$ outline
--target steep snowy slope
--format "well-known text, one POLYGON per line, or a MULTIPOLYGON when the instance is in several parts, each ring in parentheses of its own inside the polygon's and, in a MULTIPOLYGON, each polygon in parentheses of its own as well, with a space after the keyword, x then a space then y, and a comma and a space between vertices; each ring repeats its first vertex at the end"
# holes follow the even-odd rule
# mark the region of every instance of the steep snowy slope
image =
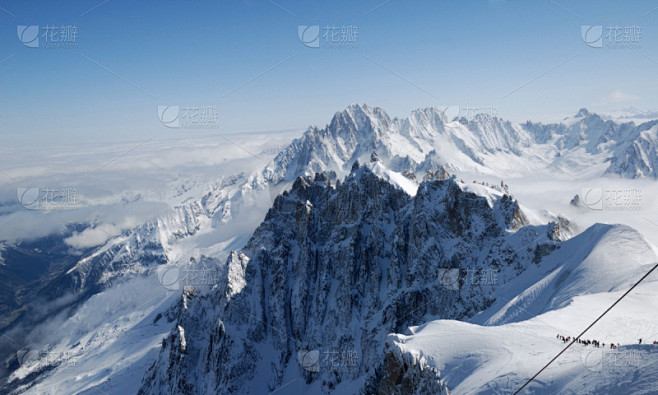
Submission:
MULTIPOLYGON (((497 291, 496 300, 487 310, 471 319, 472 324, 441 320, 410 329, 405 335, 391 335, 388 339, 390 372, 394 372, 402 360, 415 366, 406 375, 423 366, 430 367, 435 374, 428 382, 439 382, 453 394, 490 393, 509 393, 515 391, 566 345, 555 336, 576 336, 658 262, 656 251, 633 229, 620 225, 596 225, 571 240, 561 243, 559 249, 542 259, 538 265, 530 267, 516 279, 497 291)), ((649 343, 658 339, 658 324, 655 320, 658 303, 658 277, 654 274, 584 335, 582 339, 594 339, 608 346, 600 348, 576 343, 529 386, 528 393, 582 394, 587 393, 626 394, 648 394, 657 392, 655 378, 658 373, 658 345, 637 345, 640 338, 649 343), (617 349, 610 349, 610 343, 621 344, 617 349)), ((393 391, 400 386, 388 381, 389 389, 393 391)))
POLYGON ((166 309, 180 297, 177 293, 165 291, 157 282, 156 277, 144 278, 138 277, 113 287, 91 297, 70 317, 64 315, 52 317, 36 329, 29 337, 31 347, 20 350, 17 354, 20 366, 12 375, 9 383, 3 390, 13 389, 17 393, 44 394, 82 393, 127 393, 134 392, 140 381, 143 371, 157 354, 162 339, 172 327, 165 317, 159 318, 166 309))
POLYGON ((537 316, 556 309, 565 307, 577 296, 599 293, 627 291, 658 259, 655 251, 638 232, 626 226, 597 224, 562 245, 560 249, 542 260, 541 264, 529 269, 521 277, 510 284, 505 291, 515 295, 513 302, 503 302, 499 310, 494 306, 473 321, 491 325, 499 325, 527 318, 527 314, 537 316), (518 317, 519 311, 526 311, 525 316, 518 317))

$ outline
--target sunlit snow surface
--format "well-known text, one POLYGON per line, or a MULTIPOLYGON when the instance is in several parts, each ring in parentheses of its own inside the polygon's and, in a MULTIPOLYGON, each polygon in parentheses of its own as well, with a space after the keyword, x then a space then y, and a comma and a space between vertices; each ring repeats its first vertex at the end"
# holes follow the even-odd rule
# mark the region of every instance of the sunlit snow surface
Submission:
MULTIPOLYGON (((390 335, 387 341, 394 350, 409 360, 422 361, 440 372, 442 383, 454 394, 497 393, 504 394, 514 392, 567 345, 556 338, 557 334, 574 337, 578 335, 650 269, 658 260, 655 252, 637 232, 625 226, 597 225, 578 236, 561 244, 561 249, 524 273, 499 292, 496 303, 469 323, 445 320, 434 321, 418 327, 410 328, 406 335, 390 335)), ((658 338, 657 308, 658 278, 651 276, 584 335, 583 339, 594 339, 606 344, 605 348, 575 344, 538 377, 528 388, 528 393, 598 394, 655 393, 658 370, 658 345, 637 343, 640 338, 649 344, 658 338), (610 343, 621 344, 617 349, 610 349, 610 343)))

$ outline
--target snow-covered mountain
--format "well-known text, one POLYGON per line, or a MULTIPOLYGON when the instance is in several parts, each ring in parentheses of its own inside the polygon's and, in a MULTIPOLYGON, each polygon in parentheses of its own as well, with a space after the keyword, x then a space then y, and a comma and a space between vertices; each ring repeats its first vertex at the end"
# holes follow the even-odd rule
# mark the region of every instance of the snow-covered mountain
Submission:
POLYGON ((528 122, 522 126, 534 137, 536 144, 549 144, 556 149, 555 157, 565 157, 583 155, 595 158, 599 157, 598 162, 611 162, 605 170, 605 174, 617 174, 627 178, 639 178, 643 177, 658 178, 657 168, 658 158, 656 154, 656 125, 658 121, 650 121, 637 125, 633 122, 619 123, 589 112, 585 109, 581 109, 575 117, 567 118, 562 123, 545 125, 528 122))
POLYGON ((532 137, 521 128, 498 118, 480 114, 470 121, 449 121, 443 112, 435 108, 418 109, 405 119, 391 118, 380 108, 372 108, 366 105, 353 104, 342 112, 336 113, 330 123, 324 128, 313 127, 279 154, 265 172, 266 177, 275 181, 285 180, 292 181, 297 175, 310 175, 327 170, 337 171, 340 176, 347 175, 354 160, 367 161, 372 152, 376 152, 387 166, 398 173, 404 170, 413 171, 431 155, 441 161, 443 166, 454 171, 465 170, 485 170, 485 163, 493 162, 495 154, 500 152, 517 155, 532 143, 532 137))
MULTIPOLYGON (((5 325, 1 351, 9 371, 27 368, 20 355, 42 351, 38 347, 54 347, 30 344, 35 333, 42 331, 41 326, 48 326, 51 320, 59 321, 64 314, 74 319, 77 311, 85 311, 87 304, 102 303, 111 304, 113 299, 106 297, 118 287, 127 288, 124 284, 145 276, 155 277, 166 267, 194 268, 186 263, 193 259, 198 259, 204 254, 225 259, 225 249, 240 247, 252 229, 244 226, 255 225, 263 218, 252 212, 264 211, 269 203, 266 187, 259 186, 261 197, 254 198, 254 175, 239 174, 229 177, 222 177, 214 183, 205 185, 192 182, 176 185, 166 198, 173 207, 157 217, 137 227, 110 238, 99 247, 83 249, 81 254, 71 254, 68 244, 59 248, 64 252, 53 252, 51 247, 45 251, 51 260, 40 265, 50 270, 40 281, 44 284, 30 293, 24 292, 23 305, 10 305, 14 310, 11 323, 5 325), (52 259, 64 262, 60 270, 52 271, 52 259), (28 297, 38 291, 35 307, 28 297), (38 320, 32 318, 33 311, 39 311, 38 320)), ((34 375, 27 378, 20 371, 3 390, 16 388, 36 382, 34 375)), ((79 225, 74 235, 90 230, 103 230, 103 225, 93 222, 79 225)), ((162 304, 161 298, 153 298, 139 308, 146 312, 162 304)), ((36 255, 33 251, 27 251, 29 256, 25 259, 33 268, 36 255)), ((51 238, 33 243, 37 247, 54 244, 51 238)), ((52 358, 45 364, 51 369, 62 362, 52 358)), ((102 333, 103 327, 86 327, 83 331, 102 333)), ((64 237, 71 237, 72 231, 56 238, 62 245, 64 237)), ((12 262, 18 258, 14 252, 18 247, 11 245, 12 262)), ((154 280, 155 290, 164 291, 161 284, 154 280)), ((41 336, 57 343, 58 337, 41 336)), ((111 331, 121 338, 129 335, 111 331)), ((93 349, 87 343, 87 353, 93 349)), ((100 343, 95 343, 100 349, 104 346, 100 343)), ((123 350, 122 353, 129 354, 131 350, 123 350)), ((35 287, 33 282, 26 286, 35 287)), ((21 262, 14 264, 20 268, 21 262)), ((119 342, 127 340, 119 338, 119 342)))
MULTIPOLYGON (((528 172, 538 164, 531 161, 537 146, 546 145, 560 163, 574 164, 570 157, 585 154, 597 157, 600 163, 610 162, 606 172, 631 177, 656 177, 655 166, 658 161, 656 150, 658 120, 635 127, 632 123, 618 124, 581 109, 575 117, 565 119, 563 123, 547 125, 528 123, 521 126, 481 113, 472 119, 448 120, 440 110, 433 108, 416 110, 406 119, 390 118, 382 109, 354 103, 344 111, 335 114, 329 125, 322 129, 313 126, 301 137, 282 150, 260 174, 239 174, 221 179, 210 185, 172 184, 172 210, 151 221, 112 239, 86 256, 79 259, 73 268, 67 271, 60 282, 63 287, 56 295, 71 290, 79 294, 94 294, 101 283, 110 283, 114 276, 141 273, 150 267, 183 258, 177 243, 196 234, 231 223, 233 218, 241 209, 254 211, 256 218, 264 214, 269 205, 264 191, 270 188, 272 199, 285 188, 277 189, 277 183, 294 181, 298 176, 311 176, 318 172, 335 171, 339 178, 347 175, 354 161, 368 162, 374 151, 392 178, 406 182, 395 173, 404 174, 417 182, 408 184, 406 190, 412 194, 427 172, 443 168, 452 171, 468 170, 503 176, 513 163, 519 162, 528 172)), ((248 235, 252 229, 245 229, 243 234, 248 235)), ((548 161, 538 163, 544 168, 548 161)))
POLYGON ((508 283, 560 244, 560 226, 554 223, 540 226, 529 225, 518 203, 508 195, 480 185, 464 184, 453 178, 423 182, 414 197, 372 172, 383 165, 376 161, 354 168, 344 181, 332 185, 322 174, 296 180, 291 191, 279 197, 245 248, 232 253, 224 267, 221 280, 212 292, 202 295, 188 288, 177 308, 174 328, 163 344, 163 350, 144 378, 141 393, 264 393, 278 390, 288 393, 373 390, 379 386, 384 360, 384 342, 386 335, 437 317, 465 320, 493 304, 497 288, 508 283), (498 281, 474 281, 496 272, 498 281), (335 362, 322 359, 328 354, 341 356, 335 362))
POLYGON ((211 229, 227 225, 241 208, 254 211, 256 218, 265 213, 269 204, 264 191, 270 187, 272 199, 285 188, 276 188, 277 183, 293 182, 297 176, 311 176, 318 172, 336 171, 339 177, 345 177, 354 161, 368 162, 374 151, 386 169, 382 175, 393 181, 407 185, 406 192, 413 193, 427 172, 444 168, 450 171, 472 170, 503 175, 510 166, 506 159, 523 163, 527 171, 536 167, 531 161, 536 145, 547 145, 561 163, 574 163, 567 158, 585 153, 600 158, 599 162, 611 162, 606 172, 631 177, 654 177, 658 155, 656 151, 658 120, 635 127, 633 123, 618 124, 582 109, 576 116, 558 124, 547 125, 528 123, 521 126, 481 113, 472 119, 448 120, 440 110, 433 108, 416 110, 406 119, 391 119, 382 109, 354 104, 343 111, 335 114, 329 125, 322 129, 313 126, 303 136, 284 148, 260 174, 237 174, 206 186, 193 184, 172 185, 173 210, 128 232, 111 239, 104 245, 76 260, 76 264, 60 277, 52 292, 55 297, 71 291, 82 296, 93 295, 116 277, 135 275, 172 260, 189 259, 176 245, 182 240, 211 229), (405 175, 416 182, 408 182, 396 173, 405 175))
POLYGON ((601 114, 602 117, 620 122, 634 122, 637 124, 639 124, 658 119, 658 111, 654 109, 645 110, 634 107, 626 107, 618 109, 607 111, 601 114))
MULTIPOLYGON (((286 147, 262 170, 222 178, 208 184, 177 180, 166 199, 173 208, 155 219, 117 236, 82 256, 57 280, 58 295, 73 290, 79 298, 81 313, 100 303, 112 303, 112 291, 135 279, 156 274, 162 267, 181 266, 180 262, 213 263, 220 271, 219 282, 211 292, 188 288, 179 298, 158 298, 140 307, 145 317, 158 311, 169 319, 139 333, 92 326, 77 342, 66 338, 61 347, 72 347, 81 356, 111 351, 118 372, 107 366, 107 374, 115 378, 151 364, 161 345, 139 343, 150 350, 136 365, 119 364, 130 355, 130 348, 108 347, 97 339, 103 335, 116 344, 131 343, 136 335, 151 340, 173 328, 141 384, 143 392, 262 391, 366 391, 385 382, 389 356, 383 351, 387 334, 436 319, 474 320, 517 294, 503 290, 549 256, 575 232, 566 218, 548 213, 539 215, 520 206, 505 187, 464 182, 447 174, 481 173, 500 178, 565 168, 576 175, 617 174, 630 178, 656 178, 656 121, 638 125, 608 121, 583 109, 576 116, 554 124, 516 124, 488 115, 450 120, 436 108, 416 110, 407 119, 390 118, 382 109, 354 104, 336 114, 325 128, 312 127, 286 147), (317 352, 357 355, 357 366, 325 366, 317 373, 305 360, 317 356, 317 352), (497 280, 489 284, 473 284, 473 276, 497 273, 497 280)), ((50 387, 117 391, 106 379, 89 379, 88 385, 60 372, 56 361, 52 363, 21 365, 11 387, 39 391, 50 387), (40 387, 31 387, 39 376, 40 387)), ((427 372, 414 373, 413 383, 436 378, 427 372)), ((135 311, 125 311, 125 325, 132 328, 135 311)), ((606 245, 607 239, 593 244, 606 245)))
POLYGON ((636 125, 632 122, 618 123, 582 109, 573 117, 565 118, 561 123, 545 124, 529 122, 519 125, 485 114, 479 114, 468 120, 464 118, 449 120, 441 110, 434 108, 418 109, 405 119, 391 118, 380 108, 372 108, 366 105, 353 104, 342 112, 336 113, 330 123, 324 128, 313 127, 279 154, 264 173, 267 179, 292 181, 298 175, 309 175, 330 169, 344 176, 355 159, 366 161, 372 151, 376 151, 385 164, 394 171, 414 171, 430 160, 455 173, 474 172, 495 175, 502 178, 514 174, 529 174, 538 170, 545 170, 556 163, 568 168, 573 173, 586 172, 593 164, 601 169, 593 174, 618 174, 628 178, 650 177, 657 178, 656 163, 656 121, 636 125))

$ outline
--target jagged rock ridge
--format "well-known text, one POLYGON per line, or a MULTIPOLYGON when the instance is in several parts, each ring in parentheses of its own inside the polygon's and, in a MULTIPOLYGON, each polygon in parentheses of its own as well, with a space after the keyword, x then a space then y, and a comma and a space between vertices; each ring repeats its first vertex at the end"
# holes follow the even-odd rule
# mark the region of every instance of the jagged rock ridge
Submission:
POLYGON ((333 185, 322 175, 297 179, 291 191, 280 196, 245 248, 232 254, 226 263, 222 279, 213 292, 206 295, 186 296, 178 309, 177 326, 163 344, 163 351, 144 377, 141 393, 260 393, 274 390, 293 380, 305 390, 329 391, 356 384, 368 392, 381 376, 384 360, 383 346, 386 335, 426 321, 434 317, 465 319, 491 305, 494 291, 532 264, 532 248, 518 248, 519 240, 535 239, 538 231, 546 235, 539 243, 557 243, 555 228, 528 226, 517 202, 505 194, 497 192, 482 196, 472 192, 454 178, 422 182, 414 198, 374 174, 371 169, 376 164, 356 166, 344 182, 333 185), (332 352, 355 351, 359 362, 352 366, 327 366, 319 362, 318 369, 309 369, 297 361, 298 353, 305 350, 332 352), (499 282, 486 284, 469 281, 469 273, 479 273, 485 270, 499 270, 499 282), (456 275, 455 282, 449 285, 439 274, 448 270, 456 275), (183 342, 178 325, 185 331, 185 352, 181 351, 183 342))

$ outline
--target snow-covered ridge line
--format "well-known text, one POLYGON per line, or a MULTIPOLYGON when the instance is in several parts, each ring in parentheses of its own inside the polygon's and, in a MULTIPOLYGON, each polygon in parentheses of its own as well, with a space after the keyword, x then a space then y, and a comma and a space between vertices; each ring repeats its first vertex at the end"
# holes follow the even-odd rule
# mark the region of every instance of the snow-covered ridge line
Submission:
MULTIPOLYGON (((452 172, 476 171, 488 174, 527 174, 538 170, 547 171, 552 162, 573 164, 583 161, 576 159, 585 155, 595 161, 601 168, 601 174, 618 174, 627 178, 658 177, 656 166, 658 159, 656 152, 657 120, 638 125, 607 120, 584 109, 559 123, 547 124, 528 122, 518 125, 496 117, 480 114, 470 119, 449 120, 443 112, 435 107, 415 110, 405 119, 391 118, 381 108, 352 104, 345 111, 336 113, 330 123, 323 128, 311 126, 301 138, 297 139, 277 156, 264 172, 265 177, 276 182, 283 180, 291 181, 299 174, 309 175, 330 169, 344 175, 355 160, 367 161, 371 152, 375 151, 389 168, 397 172, 422 170, 440 165, 452 172)), ((587 169, 571 169, 572 172, 588 174, 587 169)))

